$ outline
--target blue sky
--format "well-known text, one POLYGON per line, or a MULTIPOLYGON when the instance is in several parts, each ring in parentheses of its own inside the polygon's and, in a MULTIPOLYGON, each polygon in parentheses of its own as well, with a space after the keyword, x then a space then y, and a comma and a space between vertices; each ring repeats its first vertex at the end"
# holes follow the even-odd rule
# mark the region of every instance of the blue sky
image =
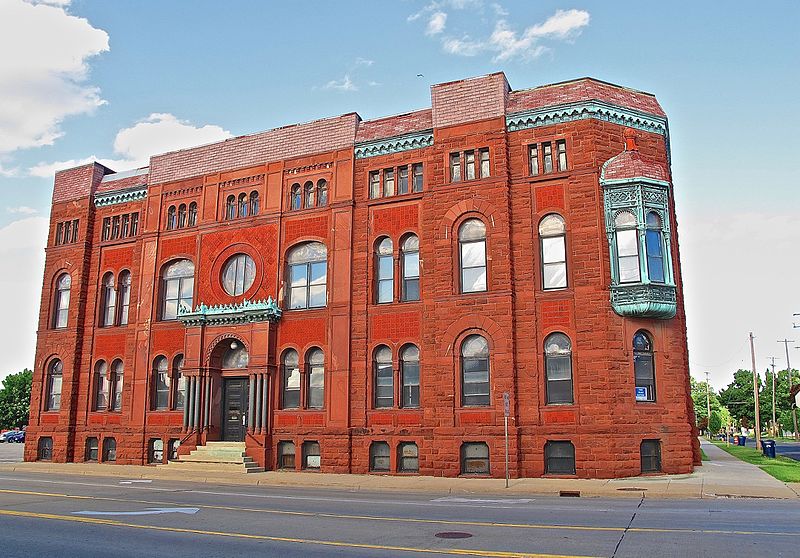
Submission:
MULTIPOLYGON (((791 334, 791 312, 800 312, 798 244, 800 237, 800 114, 797 110, 800 50, 795 27, 800 15, 797 2, 767 2, 755 10, 752 3, 437 0, 433 2, 310 2, 204 1, 0 0, 0 155, 0 300, 8 316, 0 340, 0 376, 32 363, 44 239, 52 185, 52 169, 94 156, 111 162, 116 171, 138 165, 152 153, 352 111, 367 119, 428 106, 430 84, 503 70, 516 90, 586 75, 655 93, 670 118, 675 188, 685 280, 692 373, 699 377, 709 368, 714 385, 725 385, 735 367, 749 367, 746 332, 755 331, 760 370, 766 367, 767 356, 783 354, 775 339, 791 334)), ((800 365, 800 351, 793 351, 796 365, 800 365)))

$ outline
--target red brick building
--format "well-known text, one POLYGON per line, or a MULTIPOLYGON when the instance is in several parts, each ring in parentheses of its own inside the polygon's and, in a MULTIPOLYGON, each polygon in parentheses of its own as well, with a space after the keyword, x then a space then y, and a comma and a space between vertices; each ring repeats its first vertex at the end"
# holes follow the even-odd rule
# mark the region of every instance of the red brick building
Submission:
POLYGON ((432 108, 366 122, 353 113, 151 157, 149 168, 117 173, 96 163, 56 173, 42 297, 26 459, 93 460, 140 464, 171 459, 215 439, 244 441, 248 455, 264 467, 455 476, 504 474, 504 407, 509 408, 508 443, 511 476, 620 477, 649 472, 686 473, 699 461, 689 383, 685 321, 671 176, 667 118, 653 95, 587 78, 512 92, 503 73, 432 86, 432 108))

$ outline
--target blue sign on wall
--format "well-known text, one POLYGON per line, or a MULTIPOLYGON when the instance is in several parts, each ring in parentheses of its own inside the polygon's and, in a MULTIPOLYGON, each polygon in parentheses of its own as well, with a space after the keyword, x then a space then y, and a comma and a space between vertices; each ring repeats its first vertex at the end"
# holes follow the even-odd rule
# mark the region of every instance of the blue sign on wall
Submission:
POLYGON ((646 401, 647 399, 647 388, 645 387, 636 387, 635 390, 635 396, 637 401, 646 401))

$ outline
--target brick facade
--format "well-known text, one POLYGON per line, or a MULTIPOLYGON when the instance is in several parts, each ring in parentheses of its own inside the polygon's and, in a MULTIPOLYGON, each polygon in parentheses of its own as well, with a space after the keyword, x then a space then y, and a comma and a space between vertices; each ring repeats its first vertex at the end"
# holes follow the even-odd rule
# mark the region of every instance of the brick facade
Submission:
MULTIPOLYGON (((149 169, 130 176, 93 164, 57 173, 50 224, 79 219, 77 242, 55 245, 53 231, 47 247, 26 459, 36 460, 39 438, 52 437, 55 461, 83 461, 88 437, 97 437, 101 460, 103 439, 114 438, 117 463, 147 464, 150 440, 163 440, 165 460, 170 440, 181 440, 180 453, 224 436, 223 386, 226 378, 248 376, 251 396, 245 439, 248 454, 268 469, 279 467, 279 443, 295 442, 297 468, 303 467, 302 442, 319 442, 321 471, 369 473, 371 443, 389 443, 389 473, 401 473, 401 443, 417 444, 419 475, 462 475, 462 443, 487 443, 490 476, 504 476, 503 393, 510 394, 509 448, 511 477, 544 476, 547 441, 570 441, 574 447, 575 476, 604 478, 639 475, 641 440, 659 440, 663 473, 687 473, 699 462, 689 384, 685 322, 674 205, 669 201, 671 259, 677 300, 675 316, 669 319, 618 316, 610 301, 612 255, 604 219, 601 167, 624 149, 626 126, 636 127, 637 157, 669 170, 669 147, 665 115, 652 95, 588 79, 513 92, 502 73, 432 86, 432 108, 364 123, 355 113, 152 157, 149 169), (161 319, 164 267, 179 258, 194 262, 193 305, 236 305, 273 297, 283 311, 279 320, 231 319, 224 323, 161 319), (306 242, 321 242, 327 249, 327 303, 321 308, 290 310, 287 259, 292 248, 306 242), (321 408, 282 409, 282 356, 295 349, 302 361, 314 347, 324 352, 324 401, 321 408), (459 227, 468 219, 479 219, 486 228, 486 291, 460 293, 459 227), (461 343, 476 333, 489 345, 489 404, 480 406, 462 405, 461 343), (553 331, 566 334, 571 342, 572 404, 547 405, 544 340, 553 331), (562 215, 566 228, 566 288, 544 290, 539 221, 551 213, 562 215), (156 410, 154 362, 163 355, 171 366, 181 354, 183 377, 197 388, 196 410, 156 410), (423 191, 371 199, 370 173, 422 164, 423 191), (638 330, 646 331, 653 344, 656 401, 636 401, 632 338, 638 330), (131 272, 128 324, 104 327, 103 277, 131 272), (120 360, 124 365, 120 410, 96 410, 95 366, 120 360), (420 350, 419 406, 399 406, 400 351, 413 344, 420 350), (412 234, 419 238, 420 300, 401 302, 401 244, 412 234), (390 408, 375 405, 374 351, 383 345, 391 350, 396 398, 390 408), (224 263, 237 253, 249 255, 256 266, 253 281, 240 296, 228 295, 221 283, 224 263), (452 182, 449 156, 489 148, 489 176, 452 182), (568 166, 531 176, 528 146, 565 141, 568 166), (377 304, 375 244, 385 237, 392 239, 392 303, 377 304), (327 186, 327 205, 293 209, 292 187, 323 180, 327 186), (104 239, 103 219, 135 213, 140 217, 135 235, 104 239), (227 219, 226 199, 258 193, 258 215, 227 219), (72 278, 66 327, 56 328, 57 283, 65 272, 72 278), (64 365, 59 410, 48 410, 49 369, 56 359, 64 365), (230 343, 242 344, 250 354, 247 368, 229 369, 219 363, 230 343), (171 210, 194 204, 197 222, 171 227, 171 210), (517 115, 533 115, 525 126, 512 126, 517 115), (187 427, 196 411, 200 425, 187 427)), ((309 398, 305 366, 301 399, 309 398)))

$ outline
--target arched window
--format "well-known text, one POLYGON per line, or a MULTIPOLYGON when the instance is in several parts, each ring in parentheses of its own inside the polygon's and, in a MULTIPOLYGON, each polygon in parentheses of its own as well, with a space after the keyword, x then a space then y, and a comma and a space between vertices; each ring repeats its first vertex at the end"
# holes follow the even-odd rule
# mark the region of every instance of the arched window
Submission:
POLYGON ((551 333, 545 340, 544 344, 546 380, 546 404, 573 404, 572 354, 570 338, 562 333, 551 333))
POLYGON ((87 437, 85 444, 85 461, 96 462, 98 459, 98 437, 87 437))
POLYGON ((296 451, 295 444, 290 441, 283 441, 278 443, 278 469, 295 469, 296 465, 296 451))
POLYGON ((174 390, 172 402, 172 408, 176 410, 181 410, 184 408, 186 397, 186 378, 183 374, 184 358, 182 354, 178 354, 173 360, 172 373, 172 385, 174 386, 174 390))
POLYGON ((298 210, 302 208, 302 199, 303 199, 301 187, 299 183, 294 183, 291 188, 290 201, 290 206, 291 210, 298 210))
POLYGON ((309 181, 304 184, 304 208, 311 208, 315 207, 316 203, 316 193, 315 188, 313 182, 309 181))
POLYGON ((573 475, 576 473, 575 460, 575 449, 573 444, 568 441, 548 441, 545 445, 545 474, 573 475))
POLYGON ((112 411, 121 411, 122 407, 122 393, 124 381, 124 366, 121 360, 117 359, 112 363, 111 370, 111 391, 110 402, 112 411))
POLYGON ((470 335, 461 343, 461 360, 462 406, 488 406, 490 402, 490 394, 489 373, 490 369, 489 352, 489 347, 485 338, 479 335, 470 335))
POLYGON ((416 408, 420 406, 420 355, 418 347, 414 345, 405 345, 400 352, 400 371, 402 391, 400 404, 403 408, 416 408))
POLYGON ((390 469, 390 445, 386 442, 381 441, 371 442, 369 453, 370 451, 370 471, 375 472, 388 472, 390 469))
POLYGON ((467 442, 462 444, 461 449, 461 473, 467 475, 473 474, 477 475, 490 474, 490 458, 488 445, 484 442, 467 442))
POLYGON ((37 445, 37 460, 44 461, 51 461, 52 459, 53 441, 52 437, 39 437, 37 445))
POLYGON ((324 244, 317 242, 307 242, 294 247, 287 254, 289 293, 289 309, 317 308, 326 306, 327 300, 327 250, 324 244))
POLYGON ((398 471, 405 473, 415 473, 419 471, 419 453, 417 444, 412 442, 403 442, 398 445, 398 471))
POLYGON ((282 385, 281 408, 286 409, 295 409, 300 407, 300 391, 301 385, 299 363, 299 355, 293 348, 284 353, 282 369, 282 385))
POLYGON ((177 225, 177 221, 176 206, 169 206, 167 214, 167 229, 170 230, 175 229, 177 225))
POLYGON ((308 383, 307 392, 307 408, 320 409, 324 407, 324 353, 320 348, 311 349, 307 354, 308 383))
POLYGON ((56 284, 56 293, 54 299, 53 328, 66 328, 68 323, 68 317, 70 298, 71 282, 71 278, 69 274, 65 273, 58 277, 56 284))
POLYGON ((634 214, 628 211, 622 211, 615 218, 615 231, 617 250, 617 261, 620 283, 640 282, 639 247, 637 227, 637 220, 634 214))
POLYGON ((656 400, 656 394, 654 357, 652 343, 650 336, 641 329, 633 336, 633 351, 635 382, 635 395, 636 401, 641 401, 652 402, 656 400))
POLYGON ((328 190, 327 181, 323 179, 319 179, 317 183, 317 206, 320 207, 327 206, 328 202, 328 190))
POLYGON ((116 291, 114 277, 113 273, 109 272, 104 275, 102 289, 102 318, 101 325, 105 327, 114 325, 116 316, 116 291))
POLYGON ((103 449, 102 460, 105 462, 112 462, 116 461, 116 442, 115 438, 103 438, 103 449))
POLYGON ((229 195, 226 200, 225 218, 228 220, 232 220, 236 218, 236 200, 234 195, 229 195))
POLYGON ((464 221, 458 229, 460 265, 460 285, 462 293, 478 292, 487 291, 486 240, 486 229, 484 224, 480 219, 473 218, 464 221))
POLYGON ((95 366, 95 393, 94 410, 99 411, 108 410, 110 386, 108 375, 108 368, 107 363, 103 360, 99 360, 95 366))
POLYGON ((153 363, 153 408, 157 410, 166 410, 169 408, 170 378, 167 359, 165 356, 157 356, 153 363))
POLYGON ((419 240, 416 235, 412 234, 403 239, 401 250, 401 269, 402 274, 401 301, 416 301, 420 299, 420 289, 419 240))
POLYGON ((194 271, 194 264, 189 260, 184 259, 175 261, 165 267, 162 276, 161 305, 161 320, 172 320, 177 319, 179 307, 183 307, 186 311, 191 311, 193 303, 194 271))
POLYGON ((249 255, 240 253, 229 258, 223 266, 222 275, 222 286, 227 293, 232 296, 238 296, 244 294, 253 284, 255 277, 255 263, 249 255))
POLYGON ((544 217, 539 223, 540 253, 542 269, 542 289, 558 289, 567 287, 566 240, 566 226, 563 218, 557 214, 551 214, 544 217))
POLYGON ((238 197, 238 217, 243 218, 248 216, 248 211, 249 203, 248 205, 247 195, 244 193, 240 193, 238 197))
POLYGON ((63 365, 62 360, 56 359, 49 364, 47 378, 47 389, 45 401, 45 411, 56 411, 60 410, 61 395, 62 389, 63 365))
POLYGON ((228 348, 222 357, 221 366, 225 369, 246 369, 249 363, 249 353, 246 347, 236 340, 232 340, 228 348))
POLYGON ((394 286, 394 271, 393 244, 390 238, 384 237, 376 244, 375 257, 375 273, 376 303, 391 303, 393 300, 394 286))
POLYGON ((662 218, 655 212, 648 212, 646 219, 646 250, 648 275, 651 282, 660 283, 665 283, 664 258, 663 238, 662 227, 662 218))
POLYGON ((163 448, 164 450, 163 440, 159 438, 153 438, 149 440, 148 449, 148 463, 163 463, 163 448))
POLYGON ((260 208, 260 204, 259 193, 256 191, 252 191, 249 198, 250 204, 250 212, 251 216, 255 216, 259 214, 260 208))
POLYGON ((190 202, 188 210, 188 226, 195 226, 197 223, 197 210, 198 210, 196 202, 190 202))
POLYGON ((374 356, 374 404, 375 408, 390 408, 394 406, 394 387, 393 380, 392 351, 388 346, 382 345, 375 349, 374 356))
POLYGON ((119 314, 119 325, 127 325, 129 320, 130 297, 131 291, 131 273, 124 269, 119 276, 119 303, 120 307, 119 314))
POLYGON ((186 204, 180 204, 178 208, 177 217, 177 228, 183 228, 186 226, 187 208, 186 204))

